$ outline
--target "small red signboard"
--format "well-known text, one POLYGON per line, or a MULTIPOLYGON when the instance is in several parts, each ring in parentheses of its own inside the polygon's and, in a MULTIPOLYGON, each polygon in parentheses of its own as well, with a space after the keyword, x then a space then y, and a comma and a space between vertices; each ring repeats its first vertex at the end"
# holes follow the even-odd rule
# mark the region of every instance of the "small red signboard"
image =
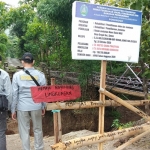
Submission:
POLYGON ((48 86, 41 86, 31 87, 31 94, 33 99, 35 103, 44 102, 52 102, 61 101, 74 100, 80 97, 81 95, 81 90, 79 85, 52 85, 48 86))

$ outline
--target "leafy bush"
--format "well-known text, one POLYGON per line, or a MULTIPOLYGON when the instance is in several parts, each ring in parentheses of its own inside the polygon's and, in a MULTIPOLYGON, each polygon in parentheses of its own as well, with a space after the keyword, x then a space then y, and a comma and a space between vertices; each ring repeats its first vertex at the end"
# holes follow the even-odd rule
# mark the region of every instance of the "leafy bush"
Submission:
POLYGON ((119 119, 114 119, 112 125, 110 126, 116 129, 121 129, 128 128, 133 126, 133 123, 131 122, 126 123, 124 124, 125 123, 120 123, 119 119))

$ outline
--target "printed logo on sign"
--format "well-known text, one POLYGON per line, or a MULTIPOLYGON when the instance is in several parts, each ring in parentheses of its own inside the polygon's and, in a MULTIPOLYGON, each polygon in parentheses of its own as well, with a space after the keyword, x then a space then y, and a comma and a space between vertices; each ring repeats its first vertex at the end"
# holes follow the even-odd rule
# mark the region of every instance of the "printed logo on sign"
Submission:
POLYGON ((86 16, 88 12, 88 7, 84 4, 83 4, 80 9, 80 12, 82 16, 86 16))

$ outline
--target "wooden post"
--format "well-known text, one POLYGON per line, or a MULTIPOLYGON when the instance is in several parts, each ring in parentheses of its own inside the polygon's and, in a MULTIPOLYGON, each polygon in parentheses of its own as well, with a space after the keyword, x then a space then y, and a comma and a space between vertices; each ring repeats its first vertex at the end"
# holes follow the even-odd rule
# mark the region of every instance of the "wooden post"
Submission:
MULTIPOLYGON (((100 88, 104 88, 105 89, 106 84, 105 86, 106 76, 106 70, 107 62, 103 60, 102 62, 101 60, 101 68, 100 83, 100 88)), ((99 134, 103 134, 104 132, 104 118, 105 110, 105 106, 101 106, 103 107, 99 107, 99 134)), ((105 96, 104 94, 100 92, 99 97, 99 101, 105 104, 105 96)), ((98 150, 103 150, 103 143, 99 143, 98 148, 98 150)))
MULTIPOLYGON (((61 121, 61 117, 60 110, 52 110, 53 114, 54 126, 54 142, 57 143, 61 141, 62 141, 62 132, 61 121)), ((55 78, 51 78, 51 85, 55 85, 55 78)))

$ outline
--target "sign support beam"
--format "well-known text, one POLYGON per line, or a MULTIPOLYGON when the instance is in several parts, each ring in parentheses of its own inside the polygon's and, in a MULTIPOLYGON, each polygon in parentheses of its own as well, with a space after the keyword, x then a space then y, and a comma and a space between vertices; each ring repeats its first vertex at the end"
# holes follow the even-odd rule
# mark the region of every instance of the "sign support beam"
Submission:
MULTIPOLYGON (((53 114, 54 126, 54 142, 57 143, 61 142, 62 140, 62 130, 61 121, 61 117, 60 110, 52 110, 53 114)), ((51 78, 51 85, 55 85, 55 78, 51 78)))
MULTIPOLYGON (((105 86, 106 78, 106 71, 107 61, 101 61, 101 68, 100 83, 100 88, 104 88, 105 90, 105 88, 106 84, 105 86)), ((99 134, 103 134, 104 132, 104 120, 105 110, 105 106, 101 106, 103 107, 99 107, 99 126, 98 124, 99 128, 99 134)), ((105 104, 105 94, 104 94, 99 91, 100 92, 99 97, 99 101, 105 104)), ((103 143, 100 143, 98 147, 98 150, 103 150, 103 143)))

